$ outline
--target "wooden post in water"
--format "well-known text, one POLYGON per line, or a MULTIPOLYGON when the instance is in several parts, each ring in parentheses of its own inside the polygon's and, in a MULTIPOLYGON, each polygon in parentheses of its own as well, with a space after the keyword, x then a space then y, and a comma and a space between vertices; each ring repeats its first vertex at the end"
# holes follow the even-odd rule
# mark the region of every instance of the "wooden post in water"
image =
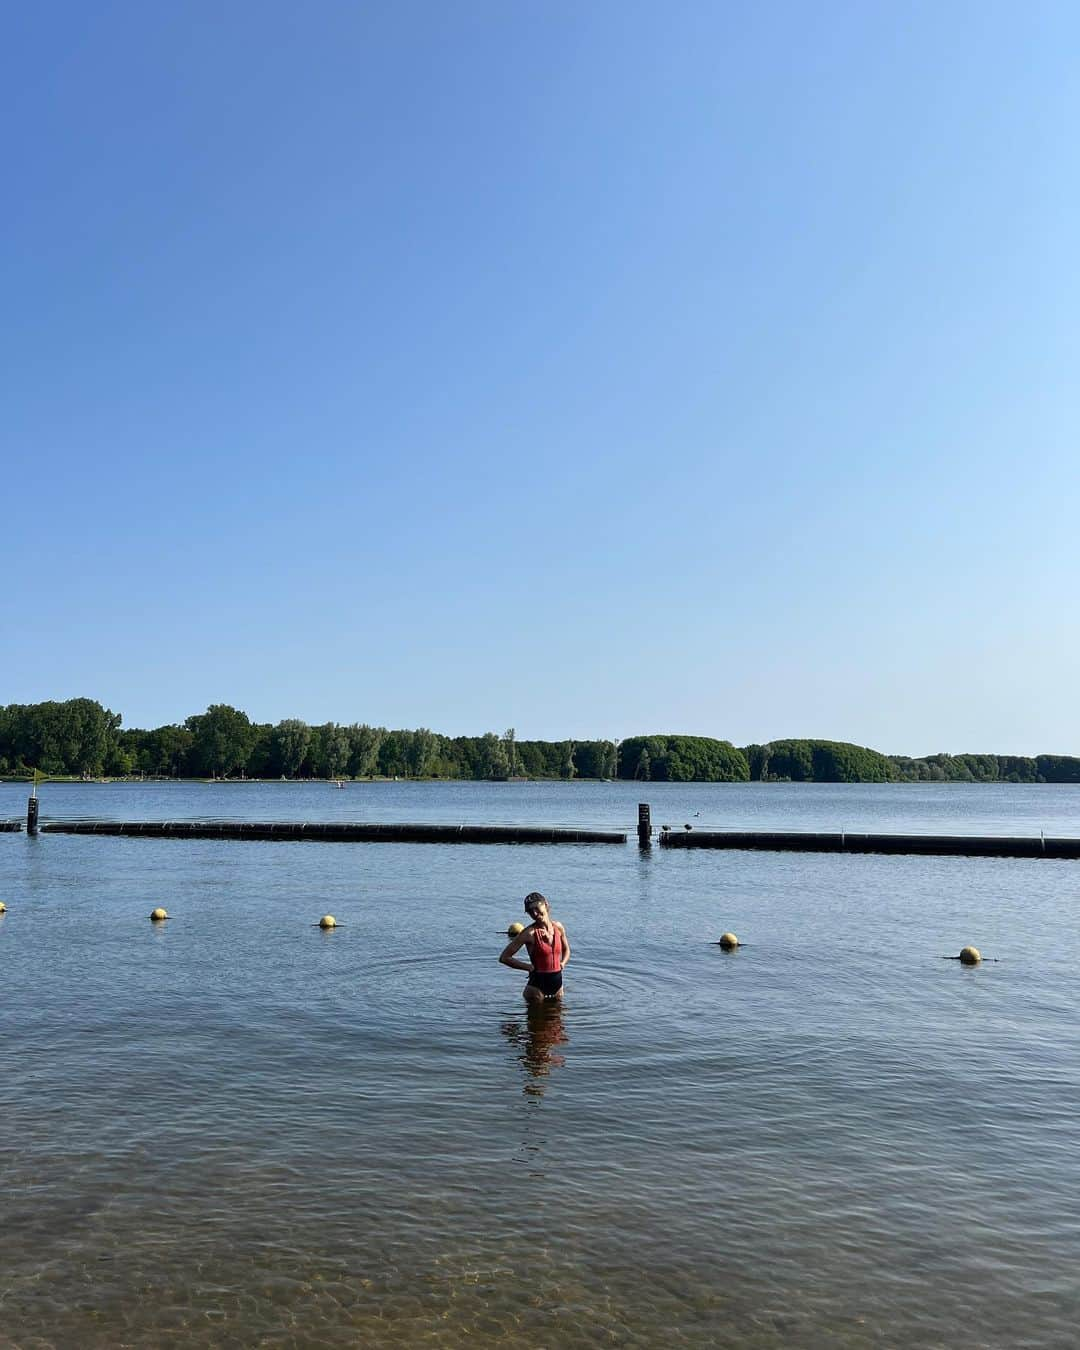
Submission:
POLYGON ((641 803, 638 808, 638 840, 640 848, 647 849, 651 847, 651 813, 649 804, 641 803))
POLYGON ((28 801, 27 806, 27 815, 26 828, 28 835, 36 835, 38 831, 38 819, 39 801, 36 797, 36 783, 28 801))

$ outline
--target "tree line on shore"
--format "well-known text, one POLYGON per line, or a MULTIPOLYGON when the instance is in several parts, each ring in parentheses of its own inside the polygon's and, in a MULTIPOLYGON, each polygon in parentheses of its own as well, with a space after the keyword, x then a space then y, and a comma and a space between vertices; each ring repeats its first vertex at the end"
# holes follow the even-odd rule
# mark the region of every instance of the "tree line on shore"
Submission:
POLYGON ((471 737, 448 737, 428 729, 391 729, 359 723, 310 725, 296 718, 273 724, 253 723, 243 711, 220 703, 179 723, 146 730, 121 727, 121 717, 92 699, 0 706, 0 774, 98 777, 397 778, 505 779, 510 778, 587 779, 688 782, 784 781, 853 782, 949 782, 1080 783, 1080 758, 1061 755, 936 754, 920 758, 890 755, 850 743, 808 739, 788 739, 740 747, 712 737, 673 735, 634 736, 623 740, 518 740, 513 729, 471 737))

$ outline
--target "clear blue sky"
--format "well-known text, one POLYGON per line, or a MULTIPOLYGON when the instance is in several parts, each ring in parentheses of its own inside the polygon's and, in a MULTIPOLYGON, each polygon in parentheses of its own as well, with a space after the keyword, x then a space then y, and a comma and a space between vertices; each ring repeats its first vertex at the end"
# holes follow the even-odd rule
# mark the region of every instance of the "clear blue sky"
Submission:
POLYGON ((10 7, 3 42, 2 388, 4 615, 0 636, 0 703, 88 695, 123 713, 126 725, 158 725, 226 700, 262 721, 288 716, 558 737, 678 730, 752 741, 797 734, 849 739, 892 751, 1079 752, 1078 465, 1080 10, 1075 4, 559 2, 44 4, 10 7))

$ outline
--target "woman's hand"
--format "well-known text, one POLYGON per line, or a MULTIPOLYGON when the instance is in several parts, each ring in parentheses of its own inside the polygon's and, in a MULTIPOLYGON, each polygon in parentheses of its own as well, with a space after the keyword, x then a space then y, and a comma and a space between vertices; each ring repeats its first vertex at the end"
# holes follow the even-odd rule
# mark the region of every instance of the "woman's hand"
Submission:
POLYGON ((509 967, 532 974, 533 968, 531 962, 526 962, 515 958, 514 954, 525 944, 528 930, 511 939, 500 955, 499 962, 509 967))

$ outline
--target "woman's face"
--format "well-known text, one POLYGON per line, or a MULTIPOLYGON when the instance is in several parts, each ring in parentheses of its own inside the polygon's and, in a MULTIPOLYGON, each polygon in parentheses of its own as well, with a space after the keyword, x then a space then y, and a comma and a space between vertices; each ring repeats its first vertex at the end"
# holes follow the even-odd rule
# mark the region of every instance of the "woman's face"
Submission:
POLYGON ((525 907, 526 913, 535 921, 546 921, 548 913, 548 907, 546 902, 541 901, 539 902, 526 902, 525 907))

